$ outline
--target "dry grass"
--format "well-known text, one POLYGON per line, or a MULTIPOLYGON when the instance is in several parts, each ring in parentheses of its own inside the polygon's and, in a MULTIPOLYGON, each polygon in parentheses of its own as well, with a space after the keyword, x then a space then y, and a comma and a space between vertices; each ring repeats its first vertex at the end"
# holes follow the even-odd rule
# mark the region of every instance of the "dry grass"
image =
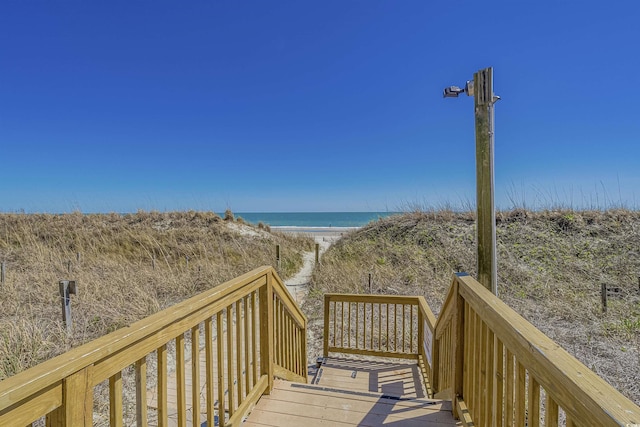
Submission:
POLYGON ((139 212, 125 215, 113 214, 85 215, 78 213, 61 215, 0 214, 0 260, 6 263, 6 281, 0 287, 0 380, 74 347, 129 324, 261 265, 275 264, 275 244, 281 244, 281 275, 288 278, 302 267, 302 252, 313 250, 313 239, 273 233, 229 220, 224 221, 212 212, 139 212), (79 295, 72 296, 73 334, 68 337, 61 322, 61 305, 57 282, 64 279, 77 280, 79 295))
MULTIPOLYGON (((515 210, 497 214, 499 294, 504 301, 636 403, 640 403, 640 304, 638 276, 640 272, 640 212, 627 210, 589 211, 556 210, 535 212, 515 210), (602 314, 600 299, 601 282, 622 288, 623 299, 609 302, 609 312, 602 314)), ((442 211, 416 212, 382 219, 346 236, 326 252, 319 268, 315 271, 305 309, 309 316, 312 336, 322 336, 322 293, 330 292, 368 293, 368 274, 373 276, 373 292, 388 294, 423 294, 435 313, 439 312, 454 270, 466 271, 475 276, 475 223, 473 214, 442 211)))

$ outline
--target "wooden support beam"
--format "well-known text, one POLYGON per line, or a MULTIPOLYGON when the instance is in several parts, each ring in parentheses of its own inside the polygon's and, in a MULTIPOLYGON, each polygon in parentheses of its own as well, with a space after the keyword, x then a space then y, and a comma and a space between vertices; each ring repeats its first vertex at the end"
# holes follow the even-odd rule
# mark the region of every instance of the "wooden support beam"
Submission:
POLYGON ((494 101, 492 67, 474 73, 474 95, 476 146, 477 215, 477 223, 478 281, 497 296, 496 239, 494 197, 494 116, 493 107, 494 101))

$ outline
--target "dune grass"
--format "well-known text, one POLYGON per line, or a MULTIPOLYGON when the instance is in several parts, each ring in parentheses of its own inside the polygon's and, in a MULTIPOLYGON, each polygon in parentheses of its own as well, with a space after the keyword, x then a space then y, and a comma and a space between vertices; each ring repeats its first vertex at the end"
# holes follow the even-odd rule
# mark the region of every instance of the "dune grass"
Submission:
MULTIPOLYGON (((640 403, 640 354, 638 347, 640 340, 640 212, 622 209, 602 211, 547 210, 535 212, 520 209, 497 213, 498 283, 500 298, 636 403, 640 403), (602 283, 621 288, 622 299, 610 300, 607 314, 602 313, 600 291, 602 283)), ((322 336, 322 294, 329 292, 368 293, 368 275, 373 277, 372 293, 424 295, 436 315, 440 310, 454 271, 464 271, 476 276, 475 214, 446 210, 414 212, 382 219, 346 236, 326 252, 314 274, 305 309, 309 316, 312 336, 322 336)))
POLYGON ((0 380, 74 347, 129 324, 261 265, 275 264, 275 245, 281 245, 281 276, 287 278, 302 267, 302 252, 313 250, 313 239, 276 233, 239 223, 230 218, 225 221, 212 212, 139 212, 135 214, 107 214, 85 215, 78 213, 61 215, 35 214, 0 214, 0 259, 6 266, 5 284, 0 284, 0 380), (61 305, 58 287, 59 280, 77 280, 79 295, 72 295, 73 333, 68 337, 61 321, 61 305))

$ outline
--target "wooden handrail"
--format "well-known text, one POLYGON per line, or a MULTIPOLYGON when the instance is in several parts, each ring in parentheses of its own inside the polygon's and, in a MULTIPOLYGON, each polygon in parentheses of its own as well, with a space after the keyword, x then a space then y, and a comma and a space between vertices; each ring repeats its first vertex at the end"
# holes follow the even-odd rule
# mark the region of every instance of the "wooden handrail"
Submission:
MULTIPOLYGON (((306 319, 273 268, 265 265, 176 305, 70 351, 0 382, 0 425, 26 425, 45 415, 49 425, 93 425, 93 387, 109 379, 111 402, 110 406, 112 425, 122 424, 122 372, 127 366, 135 365, 138 383, 136 409, 139 422, 146 425, 146 397, 146 355, 157 353, 158 363, 158 411, 161 425, 166 416, 167 344, 176 340, 176 373, 178 380, 178 422, 184 424, 186 417, 185 396, 184 349, 185 333, 192 333, 193 400, 199 403, 198 378, 194 378, 198 368, 200 328, 204 329, 207 370, 213 370, 215 356, 218 366, 218 382, 207 372, 207 403, 209 422, 213 425, 214 396, 218 399, 218 411, 230 414, 226 424, 237 425, 246 411, 262 394, 270 391, 274 374, 293 380, 306 381, 306 319), (287 357, 279 362, 273 359, 274 349, 283 349, 287 357), (275 317, 283 320, 283 328, 274 327, 275 317), (224 374, 226 364, 229 368, 226 384, 224 374), (229 379, 245 375, 233 384, 229 379), (221 357, 227 357, 228 364, 222 363, 221 357), (229 399, 224 398, 226 386, 229 399)), ((194 404, 194 415, 198 414, 198 404, 194 404)))
POLYGON ((606 426, 633 425, 640 423, 640 408, 620 393, 468 275, 456 275, 436 326, 434 352, 440 353, 434 387, 440 396, 453 398, 458 404, 453 406, 460 416, 461 408, 465 407, 475 426, 496 425, 521 425, 538 426, 542 417, 547 425, 558 426, 559 408, 565 412, 567 426, 580 425, 606 426), (547 399, 541 399, 542 389, 547 399))
POLYGON ((432 348, 436 319, 423 297, 352 294, 325 294, 324 305, 324 331, 323 354, 325 358, 331 353, 340 353, 416 359, 420 365, 425 380, 428 395, 432 394, 430 383, 433 365, 432 348))

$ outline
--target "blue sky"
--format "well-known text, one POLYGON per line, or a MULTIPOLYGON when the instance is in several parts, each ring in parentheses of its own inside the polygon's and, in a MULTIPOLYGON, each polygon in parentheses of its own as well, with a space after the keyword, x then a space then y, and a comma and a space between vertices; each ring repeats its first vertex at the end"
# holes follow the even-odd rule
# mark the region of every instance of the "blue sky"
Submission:
POLYGON ((391 211, 407 205, 473 204, 475 199, 475 145, 472 98, 442 99, 443 87, 463 84, 480 68, 494 66, 494 91, 503 98, 496 106, 496 204, 504 209, 523 202, 532 207, 556 204, 575 207, 617 205, 640 207, 640 3, 636 1, 504 1, 494 2, 430 1, 122 1, 4 1, 0 5, 0 211, 55 212, 94 212, 203 209, 245 211, 391 211))

